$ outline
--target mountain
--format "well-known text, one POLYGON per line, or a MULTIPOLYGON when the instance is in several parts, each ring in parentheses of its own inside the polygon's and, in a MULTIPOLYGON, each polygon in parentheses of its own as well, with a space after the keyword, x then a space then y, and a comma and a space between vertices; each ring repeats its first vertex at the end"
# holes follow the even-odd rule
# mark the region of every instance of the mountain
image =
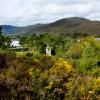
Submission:
POLYGON ((100 34, 100 21, 95 21, 89 20, 85 18, 77 17, 73 17, 69 18, 64 18, 56 21, 52 23, 46 24, 40 24, 32 25, 24 27, 19 27, 7 25, 3 25, 3 32, 6 33, 11 34, 20 32, 18 33, 28 33, 26 34, 35 33, 49 33, 47 32, 52 33, 66 33, 71 34, 76 32, 81 33, 96 34, 100 34))
POLYGON ((35 31, 33 31, 34 30, 38 28, 43 27, 45 24, 35 24, 35 25, 30 25, 22 28, 22 31, 23 33, 34 33, 35 31), (31 31, 32 30, 32 31, 31 31))
POLYGON ((29 33, 33 32, 36 33, 34 32, 39 33, 47 33, 45 32, 49 33, 47 32, 52 33, 67 33, 71 34, 76 32, 81 33, 95 34, 99 34, 100 32, 100 22, 98 21, 92 21, 84 18, 78 17, 73 17, 71 18, 67 18, 61 19, 55 22, 48 24, 44 24, 46 25, 33 29, 35 28, 32 28, 28 31, 31 31, 29 33))
POLYGON ((18 33, 22 34, 23 33, 27 33, 32 29, 33 29, 43 26, 43 24, 37 24, 35 25, 31 25, 24 27, 13 26, 9 25, 0 25, 1 26, 2 26, 2 30, 3 34, 13 34, 18 33))
POLYGON ((13 26, 9 25, 2 25, 2 32, 5 34, 13 34, 21 31, 22 29, 22 27, 13 26))

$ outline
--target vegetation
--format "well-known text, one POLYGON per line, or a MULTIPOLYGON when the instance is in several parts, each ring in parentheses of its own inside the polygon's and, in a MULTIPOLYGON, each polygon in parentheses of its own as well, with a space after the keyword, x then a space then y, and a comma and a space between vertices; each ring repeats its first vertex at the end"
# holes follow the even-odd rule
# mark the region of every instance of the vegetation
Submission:
POLYGON ((100 41, 95 40, 95 38, 96 37, 83 35, 75 37, 76 36, 68 36, 65 34, 59 34, 57 35, 51 34, 45 33, 47 34, 41 34, 39 35, 35 34, 27 36, 18 36, 15 38, 19 38, 21 46, 25 48, 29 48, 28 52, 23 50, 19 51, 13 50, 10 49, 11 37, 4 36, 0 33, 0 100, 100 100, 100 47, 100 41), (46 46, 50 46, 52 50, 52 55, 49 55, 45 54, 46 46))

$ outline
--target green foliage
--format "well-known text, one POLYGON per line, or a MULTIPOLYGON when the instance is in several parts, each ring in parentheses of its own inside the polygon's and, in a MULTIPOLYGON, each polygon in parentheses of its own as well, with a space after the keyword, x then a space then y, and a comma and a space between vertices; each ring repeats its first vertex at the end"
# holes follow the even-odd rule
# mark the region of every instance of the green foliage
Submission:
POLYGON ((89 37, 84 41, 83 45, 84 43, 83 53, 82 51, 82 56, 79 60, 77 64, 78 67, 80 67, 82 73, 82 69, 83 70, 87 73, 87 71, 90 71, 96 67, 99 60, 100 60, 98 56, 99 54, 99 50, 100 52, 99 46, 97 46, 96 41, 93 39, 95 38, 89 37))
POLYGON ((47 95, 46 99, 58 99, 60 100, 64 98, 65 94, 65 93, 69 93, 71 88, 72 88, 72 84, 73 80, 72 75, 73 77, 73 71, 74 71, 71 65, 68 64, 68 62, 61 58, 57 60, 56 59, 54 65, 48 70, 43 73, 42 72, 42 76, 45 80, 47 82, 45 87, 44 88, 45 95, 47 95))
POLYGON ((76 44, 71 45, 69 49, 66 54, 68 58, 69 57, 70 59, 70 57, 74 59, 80 58, 82 55, 81 56, 83 49, 83 45, 78 43, 74 43, 76 44))
POLYGON ((89 94, 90 98, 92 98, 92 100, 99 100, 100 98, 100 77, 99 77, 95 79, 94 80, 94 81, 92 85, 91 90, 90 89, 89 94))
MULTIPOLYGON (((4 49, 0 48, 0 99, 3 100, 99 100, 100 98, 100 88, 99 84, 100 84, 99 80, 100 74, 100 41, 96 41, 95 38, 90 36, 86 37, 85 33, 84 36, 78 41, 75 36, 74 38, 61 34, 57 35, 46 33, 47 34, 43 34, 37 35, 36 34, 29 36, 20 36, 20 42, 23 47, 27 47, 30 49, 27 51, 15 51, 11 50, 11 51, 7 48, 4 49), (45 54, 45 50, 48 45, 52 47, 50 48, 56 52, 55 56, 49 56, 45 54)), ((7 42, 8 40, 8 45, 10 42, 10 38, 6 37, 5 38, 7 42)))

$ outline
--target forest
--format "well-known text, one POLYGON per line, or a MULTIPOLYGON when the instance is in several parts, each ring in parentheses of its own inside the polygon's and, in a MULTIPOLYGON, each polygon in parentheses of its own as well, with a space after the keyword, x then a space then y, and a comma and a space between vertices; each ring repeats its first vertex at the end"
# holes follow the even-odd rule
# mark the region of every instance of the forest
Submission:
POLYGON ((92 35, 88 35, 87 33, 75 33, 71 35, 61 33, 59 34, 49 33, 39 34, 23 35, 19 35, 11 36, 3 35, 1 31, 0 32, 0 100, 100 100, 100 42, 99 37, 96 37, 92 35), (11 40, 14 39, 19 39, 19 44, 20 42, 21 47, 11 47, 11 40), (46 47, 50 47, 49 50, 51 50, 51 54, 47 54, 46 51, 46 47))

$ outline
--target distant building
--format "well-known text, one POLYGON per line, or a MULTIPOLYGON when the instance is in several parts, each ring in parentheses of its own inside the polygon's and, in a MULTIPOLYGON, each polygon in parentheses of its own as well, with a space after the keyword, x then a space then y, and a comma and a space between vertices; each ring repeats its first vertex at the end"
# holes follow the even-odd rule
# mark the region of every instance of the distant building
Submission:
MULTIPOLYGON (((100 38, 93 38, 97 41, 100 41, 100 38)), ((81 40, 82 39, 78 39, 77 42, 80 42, 81 40)))
POLYGON ((21 47, 20 42, 19 44, 19 40, 15 40, 17 39, 11 41, 11 45, 9 46, 13 47, 17 47, 15 48, 21 47))
POLYGON ((100 38, 95 38, 95 40, 100 41, 100 38))
POLYGON ((51 48, 52 47, 48 46, 46 48, 46 54, 51 55, 51 48))
POLYGON ((24 48, 20 45, 19 41, 20 43, 20 41, 16 39, 12 39, 10 46, 12 48, 9 48, 9 50, 20 51, 28 51, 30 49, 28 48, 24 48))

